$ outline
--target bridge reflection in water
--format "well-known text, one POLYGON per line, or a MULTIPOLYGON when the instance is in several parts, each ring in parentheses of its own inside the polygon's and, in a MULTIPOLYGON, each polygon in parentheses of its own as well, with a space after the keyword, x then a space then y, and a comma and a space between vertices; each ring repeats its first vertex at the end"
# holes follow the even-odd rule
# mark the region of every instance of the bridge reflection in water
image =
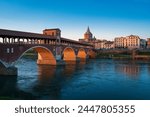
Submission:
MULTIPOLYGON (((34 76, 34 78, 26 76, 10 76, 0 76, 0 99, 59 99, 61 98, 61 92, 62 86, 64 81, 68 80, 72 80, 71 79, 76 68, 76 66, 75 64, 73 65, 59 66, 41 65, 37 65, 37 75, 30 74, 34 76), (42 98, 41 97, 42 95, 42 98)), ((21 71, 23 70, 21 69, 20 69, 21 71)))
POLYGON ((150 62, 145 63, 143 62, 124 61, 104 60, 90 60, 82 63, 62 66, 38 65, 36 63, 36 58, 28 58, 23 57, 17 65, 19 69, 19 73, 17 77, 11 77, 0 76, 0 95, 1 99, 150 99, 150 94, 148 93, 150 89, 150 83, 149 72, 150 62))

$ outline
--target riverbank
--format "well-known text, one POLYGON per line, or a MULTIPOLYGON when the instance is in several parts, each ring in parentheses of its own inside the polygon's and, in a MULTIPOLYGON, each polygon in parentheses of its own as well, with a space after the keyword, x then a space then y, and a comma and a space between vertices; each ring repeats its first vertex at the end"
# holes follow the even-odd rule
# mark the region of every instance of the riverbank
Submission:
POLYGON ((98 53, 97 56, 97 58, 102 59, 132 59, 132 55, 131 54, 123 53, 98 53))
POLYGON ((139 51, 124 50, 101 50, 103 51, 98 51, 97 56, 98 59, 137 59, 146 60, 150 60, 150 51, 148 50, 149 51, 143 50, 141 51, 137 50, 139 51))

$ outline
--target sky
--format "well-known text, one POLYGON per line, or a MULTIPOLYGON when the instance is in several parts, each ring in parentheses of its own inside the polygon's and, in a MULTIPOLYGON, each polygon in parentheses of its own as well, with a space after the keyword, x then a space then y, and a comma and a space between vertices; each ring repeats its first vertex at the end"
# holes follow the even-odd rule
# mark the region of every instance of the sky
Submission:
POLYGON ((71 39, 77 40, 84 37, 83 36, 89 25, 91 31, 96 38, 101 39, 114 40, 115 37, 126 36, 133 34, 134 35, 138 35, 142 38, 147 39, 145 38, 150 38, 150 0, 0 0, 0 28, 3 29, 17 30, 29 32, 42 33, 42 30, 52 28, 60 28, 62 32, 62 36, 71 39))

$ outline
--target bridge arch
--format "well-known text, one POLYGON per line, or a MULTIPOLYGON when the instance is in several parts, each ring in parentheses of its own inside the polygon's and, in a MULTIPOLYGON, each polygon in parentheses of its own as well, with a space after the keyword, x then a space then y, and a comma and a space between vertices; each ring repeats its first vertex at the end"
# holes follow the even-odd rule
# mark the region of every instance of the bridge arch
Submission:
POLYGON ((94 50, 90 49, 89 49, 87 53, 89 59, 90 58, 95 58, 96 56, 96 52, 94 50))
POLYGON ((66 47, 63 51, 62 56, 63 60, 66 61, 76 61, 76 55, 74 49, 70 47, 66 47))
POLYGON ((36 51, 38 54, 37 64, 41 64, 52 65, 56 65, 56 61, 55 57, 51 51, 51 50, 45 47, 41 46, 36 46, 32 47, 26 50, 21 54, 17 60, 17 61, 27 52, 32 49, 36 51))
POLYGON ((81 59, 86 59, 87 58, 87 54, 85 50, 86 49, 80 48, 78 51, 77 57, 81 59))

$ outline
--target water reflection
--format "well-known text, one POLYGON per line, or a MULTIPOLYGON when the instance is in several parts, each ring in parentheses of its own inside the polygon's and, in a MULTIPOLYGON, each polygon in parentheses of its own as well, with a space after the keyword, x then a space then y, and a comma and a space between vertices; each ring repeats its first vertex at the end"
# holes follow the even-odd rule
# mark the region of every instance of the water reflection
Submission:
POLYGON ((64 76, 72 76, 75 70, 76 66, 75 64, 71 65, 67 65, 65 66, 63 71, 62 74, 64 76))
POLYGON ((38 83, 33 87, 33 91, 32 91, 34 94, 35 95, 39 98, 42 99, 59 99, 61 90, 61 87, 60 82, 62 82, 58 79, 57 78, 56 73, 57 75, 57 70, 56 66, 44 65, 38 65, 38 83))
POLYGON ((38 71, 37 69, 38 73, 38 78, 39 80, 43 80, 44 77, 45 80, 50 78, 54 78, 56 71, 56 66, 46 65, 38 65, 38 69, 37 67, 38 71))
POLYGON ((75 65, 77 62, 78 61, 65 61, 66 65, 75 65))
POLYGON ((80 64, 86 64, 87 60, 85 59, 80 59, 79 65, 80 64))
POLYGON ((8 77, 0 76, 0 95, 1 99, 150 99, 150 94, 148 93, 150 89, 150 81, 149 77, 150 69, 150 62, 136 61, 116 61, 108 59, 101 60, 97 60, 81 61, 77 64, 70 64, 59 66, 41 65, 37 65, 35 60, 27 58, 23 58, 21 62, 19 62, 18 66, 19 73, 18 77, 14 77, 10 76, 8 77), (126 78, 137 79, 135 80, 131 80, 126 78))
POLYGON ((128 76, 130 77, 128 78, 137 79, 139 77, 140 73, 140 66, 136 63, 133 61, 132 62, 126 63, 117 64, 115 67, 117 72, 122 73, 128 76))
POLYGON ((73 75, 74 71, 75 71, 76 65, 72 64, 73 65, 68 64, 70 65, 60 66, 52 66, 42 65, 38 65, 38 81, 37 86, 36 84, 33 88, 34 95, 35 94, 40 100, 42 95, 42 99, 60 99, 61 97, 61 90, 63 86, 63 82, 66 80, 70 80, 73 75), (44 95, 46 96, 43 96, 44 95))

